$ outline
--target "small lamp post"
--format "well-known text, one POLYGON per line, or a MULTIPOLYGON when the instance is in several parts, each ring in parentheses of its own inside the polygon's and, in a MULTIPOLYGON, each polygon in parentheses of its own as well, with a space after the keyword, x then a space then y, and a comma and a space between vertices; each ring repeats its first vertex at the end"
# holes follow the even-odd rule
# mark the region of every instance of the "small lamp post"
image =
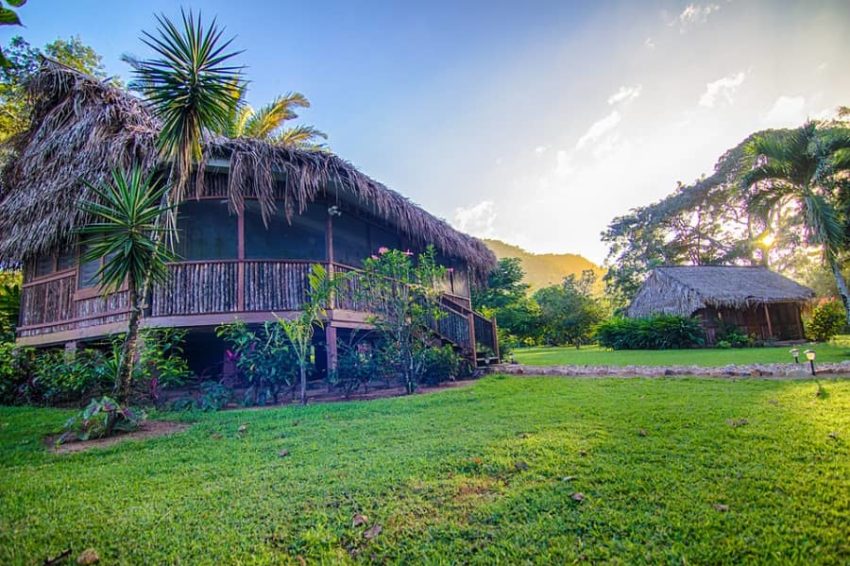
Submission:
POLYGON ((814 350, 807 349, 804 353, 806 357, 810 364, 812 377, 816 375, 815 363, 816 355, 814 350))
POLYGON ((799 358, 800 350, 797 348, 793 348, 789 350, 789 352, 793 357, 795 363, 799 364, 799 358))

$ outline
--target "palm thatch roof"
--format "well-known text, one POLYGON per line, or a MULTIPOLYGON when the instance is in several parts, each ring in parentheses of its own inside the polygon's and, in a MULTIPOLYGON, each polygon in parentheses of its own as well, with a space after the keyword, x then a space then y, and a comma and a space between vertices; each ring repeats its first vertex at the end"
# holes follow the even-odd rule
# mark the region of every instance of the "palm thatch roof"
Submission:
MULTIPOLYGON (((72 242, 75 229, 88 221, 77 205, 90 195, 83 180, 95 185, 107 179, 112 168, 136 163, 148 170, 157 166, 155 143, 159 125, 141 100, 124 90, 48 60, 27 85, 34 109, 31 129, 15 141, 16 157, 4 168, 0 208, 0 261, 24 261, 38 254, 53 251, 72 242)), ((258 140, 217 138, 206 139, 202 161, 186 198, 201 197, 208 188, 203 181, 208 162, 228 164, 226 193, 234 210, 240 210, 245 198, 258 198, 266 217, 282 204, 288 216, 303 212, 308 203, 320 197, 353 202, 404 234, 413 244, 433 244, 442 254, 462 259, 479 275, 490 271, 496 263, 495 255, 479 240, 457 231, 443 220, 433 216, 403 196, 357 170, 352 164, 330 153, 299 150, 267 144, 258 140)))
POLYGON ((641 317, 656 314, 672 314, 688 316, 703 308, 710 307, 745 308, 755 304, 768 303, 803 302, 815 297, 812 290, 764 267, 718 266, 683 266, 679 267, 659 267, 652 271, 634 298, 627 311, 628 317, 641 317))

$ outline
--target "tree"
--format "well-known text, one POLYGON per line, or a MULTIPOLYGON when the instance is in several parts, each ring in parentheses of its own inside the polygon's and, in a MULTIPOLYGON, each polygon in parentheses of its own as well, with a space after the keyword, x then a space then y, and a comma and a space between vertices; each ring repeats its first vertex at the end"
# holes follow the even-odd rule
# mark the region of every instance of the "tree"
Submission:
MULTIPOLYGON (((6 3, 11 7, 4 7, 0 1, 0 25, 8 26, 7 25, 21 26, 22 24, 16 12, 11 8, 18 8, 22 6, 26 3, 26 0, 6 0, 6 3)), ((9 61, 5 53, 0 49, 0 67, 9 67, 9 61)))
POLYGON ((239 104, 233 108, 226 128, 220 133, 230 138, 247 138, 261 140, 271 144, 302 149, 314 150, 322 147, 320 139, 326 139, 327 135, 311 126, 301 125, 290 127, 284 127, 285 122, 298 118, 296 108, 309 108, 310 102, 302 93, 290 92, 277 98, 257 111, 244 102, 246 90, 245 84, 235 87, 239 104))
POLYGON ((137 355, 139 325, 148 284, 165 281, 167 274, 166 264, 173 256, 160 242, 160 235, 166 229, 159 226, 158 220, 162 212, 161 200, 168 187, 156 183, 152 174, 145 175, 139 167, 135 167, 128 173, 116 168, 112 173, 112 182, 98 186, 88 185, 93 195, 92 200, 84 201, 80 205, 82 212, 92 215, 93 221, 79 230, 85 247, 81 258, 83 262, 103 260, 97 274, 103 293, 119 292, 126 284, 129 310, 128 328, 122 345, 115 385, 115 395, 121 403, 126 403, 130 394, 133 368, 137 355))
POLYGON ((365 259, 359 284, 362 298, 377 313, 368 320, 384 338, 396 356, 398 368, 408 393, 413 393, 422 376, 425 362, 425 353, 434 338, 433 327, 444 316, 439 304, 441 294, 438 284, 446 275, 447 269, 436 264, 436 252, 432 245, 413 262, 412 253, 380 248, 378 255, 365 259))
POLYGON ((512 341, 537 338, 539 334, 539 308, 535 301, 528 295, 529 285, 522 282, 525 275, 519 258, 502 258, 495 269, 488 275, 487 287, 473 289, 472 301, 475 308, 496 318, 501 336, 499 340, 508 346, 512 341))
POLYGON ((308 275, 308 288, 306 301, 302 305, 298 315, 292 319, 287 319, 276 316, 276 320, 291 343, 298 359, 300 383, 300 398, 303 405, 307 403, 306 391, 307 373, 307 366, 309 362, 309 356, 314 334, 316 328, 322 328, 327 314, 326 310, 331 296, 337 285, 338 279, 330 276, 321 264, 313 264, 308 275))
POLYGON ((821 248, 823 258, 833 274, 845 311, 846 319, 850 324, 850 292, 841 269, 843 252, 846 246, 846 220, 836 206, 840 184, 850 171, 850 130, 843 128, 832 128, 821 130, 815 122, 810 122, 795 130, 771 131, 757 135, 746 145, 744 157, 745 170, 742 176, 742 185, 748 192, 748 207, 761 216, 767 216, 771 211, 794 207, 804 225, 807 243, 821 248))
POLYGON ((62 64, 99 78, 107 78, 100 55, 76 36, 66 39, 58 39, 48 44, 42 49, 33 48, 28 42, 19 36, 14 36, 3 52, 6 57, 6 64, 0 67, 0 143, 26 130, 29 126, 30 106, 25 87, 26 80, 39 69, 42 56, 46 56, 62 64))
POLYGON ((578 348, 583 344, 589 343, 594 329, 606 316, 605 309, 591 291, 596 281, 596 274, 590 270, 584 270, 579 278, 573 274, 565 278, 562 284, 548 287, 538 290, 533 297, 540 306, 541 315, 542 337, 550 345, 572 344, 578 348))

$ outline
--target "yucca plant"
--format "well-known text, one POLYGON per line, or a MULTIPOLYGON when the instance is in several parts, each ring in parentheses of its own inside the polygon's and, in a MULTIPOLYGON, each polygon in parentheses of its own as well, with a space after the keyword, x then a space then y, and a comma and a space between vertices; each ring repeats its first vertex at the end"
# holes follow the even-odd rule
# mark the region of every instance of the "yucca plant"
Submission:
POLYGON ((223 132, 227 127, 234 110, 241 103, 239 97, 234 95, 233 85, 241 84, 241 67, 231 64, 232 59, 241 52, 228 50, 232 40, 222 40, 223 30, 218 27, 215 20, 205 27, 200 14, 196 17, 190 12, 181 11, 182 26, 163 16, 156 16, 159 24, 157 35, 143 31, 142 41, 156 53, 155 58, 133 60, 134 88, 142 92, 154 113, 162 122, 158 143, 162 159, 170 164, 169 193, 170 202, 179 204, 193 165, 201 158, 204 135, 209 132, 223 132))
POLYGON ((111 182, 96 186, 87 184, 92 194, 90 199, 81 203, 81 210, 91 216, 93 220, 79 231, 85 247, 81 258, 83 262, 102 261, 96 275, 104 294, 120 291, 126 284, 129 309, 128 330, 121 349, 115 384, 115 396, 122 402, 126 402, 130 393, 133 365, 136 357, 140 319, 147 290, 151 284, 163 282, 167 279, 167 262, 172 260, 173 256, 169 249, 161 243, 163 234, 172 228, 163 227, 159 221, 162 211, 162 199, 168 187, 157 183, 153 174, 145 174, 138 165, 128 172, 117 169, 113 170, 111 182))
POLYGON ((771 131, 754 137, 745 148, 745 170, 741 182, 748 191, 748 204, 751 210, 766 216, 768 212, 791 203, 796 205, 802 214, 807 237, 810 244, 821 247, 824 259, 832 272, 844 305, 846 319, 850 324, 850 292, 841 270, 841 256, 847 244, 845 233, 846 219, 842 218, 837 206, 835 192, 837 180, 850 173, 850 130, 839 128, 821 130, 815 122, 810 122, 801 127, 790 131, 771 131))

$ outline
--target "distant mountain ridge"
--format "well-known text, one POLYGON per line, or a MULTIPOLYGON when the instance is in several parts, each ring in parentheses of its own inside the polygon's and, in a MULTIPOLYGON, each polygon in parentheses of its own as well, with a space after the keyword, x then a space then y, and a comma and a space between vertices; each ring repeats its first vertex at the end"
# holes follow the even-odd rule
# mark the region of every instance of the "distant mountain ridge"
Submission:
POLYGON ((493 239, 482 239, 488 248, 492 250, 499 259, 510 257, 519 258, 523 268, 526 273, 525 282, 530 285, 532 292, 540 288, 560 283, 567 276, 571 274, 580 275, 583 270, 593 270, 600 280, 605 272, 603 268, 579 254, 566 253, 562 254, 537 254, 529 252, 517 246, 493 239))

